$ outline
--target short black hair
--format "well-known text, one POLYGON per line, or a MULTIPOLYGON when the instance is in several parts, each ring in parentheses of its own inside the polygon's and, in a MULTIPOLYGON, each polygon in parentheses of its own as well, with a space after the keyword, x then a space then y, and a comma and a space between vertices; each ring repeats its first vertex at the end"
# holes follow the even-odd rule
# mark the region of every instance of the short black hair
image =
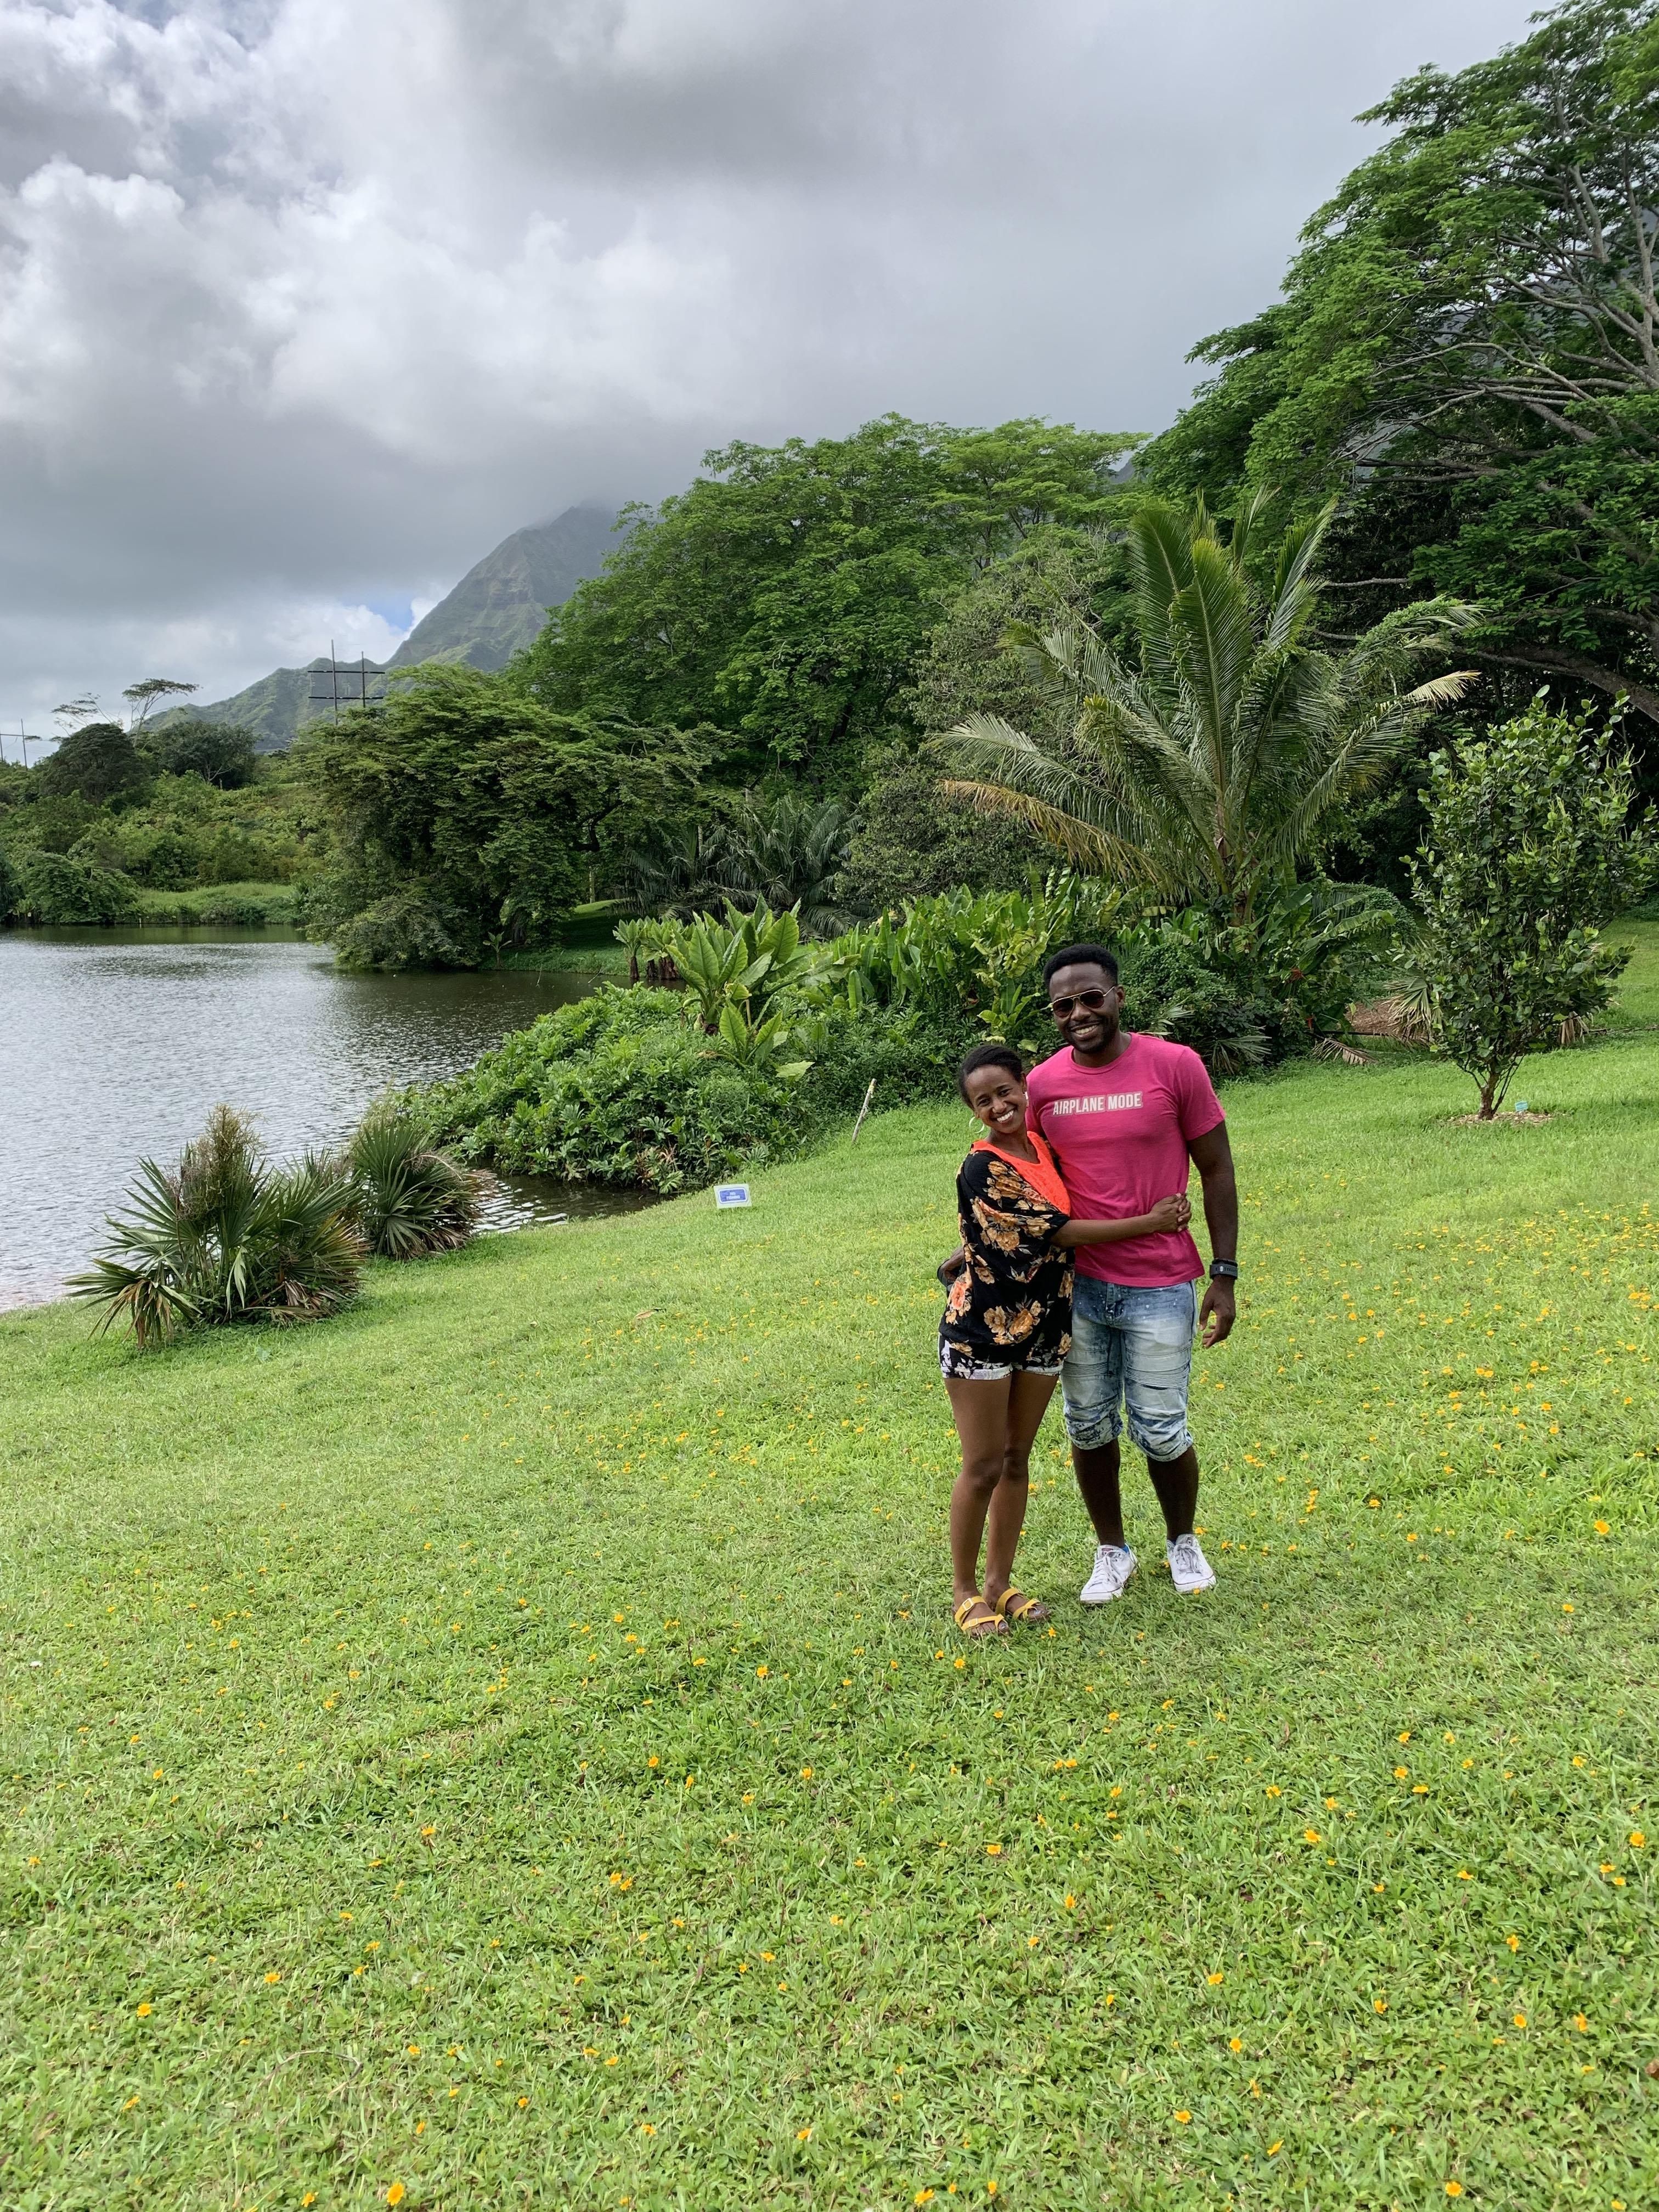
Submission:
POLYGON ((1096 965, 1103 969, 1116 985, 1120 974, 1118 962, 1111 951, 1099 944, 1085 943, 1068 945, 1053 953, 1044 963, 1042 976, 1045 994, 1048 990, 1054 975, 1065 967, 1085 964, 1096 965))
POLYGON ((970 1074, 988 1066, 1000 1066, 1023 1082, 1025 1072, 1022 1056, 1016 1048, 1005 1043, 988 1042, 971 1049, 963 1062, 958 1073, 958 1091, 965 1103, 967 1099, 966 1084, 970 1074))

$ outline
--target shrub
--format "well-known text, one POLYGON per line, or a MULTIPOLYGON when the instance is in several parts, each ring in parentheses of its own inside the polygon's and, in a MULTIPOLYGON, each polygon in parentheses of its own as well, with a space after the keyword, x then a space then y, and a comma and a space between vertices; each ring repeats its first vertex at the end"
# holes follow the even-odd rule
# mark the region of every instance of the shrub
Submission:
POLYGON ((124 875, 89 865, 68 855, 37 850, 18 857, 12 909, 19 920, 46 927, 112 926, 134 918, 139 908, 132 882, 124 875))
POLYGON ((1425 991, 1431 1042, 1480 1086, 1480 1119, 1491 1119, 1523 1057, 1559 1042, 1610 1003, 1629 951, 1601 944, 1598 929, 1639 896, 1656 877, 1656 850, 1646 823, 1632 834, 1632 768, 1628 754, 1616 757, 1590 737, 1585 723, 1550 712, 1541 692, 1527 713, 1479 739, 1468 738, 1431 761, 1428 836, 1411 868, 1422 924, 1412 946, 1425 991))
POLYGON ((220 892, 202 901, 192 917, 206 923, 222 926, 256 928, 266 927, 270 920, 270 908, 265 902, 245 896, 231 896, 220 892))
POLYGON ((405 1261, 463 1246, 474 1233, 479 1205, 478 1178, 443 1152, 431 1147, 421 1121, 405 1105, 388 1101, 371 1111, 360 1124, 347 1149, 344 1164, 351 1186, 354 1218, 368 1251, 380 1257, 405 1261))
POLYGON ((309 1322, 336 1311, 356 1292, 365 1254, 352 1218, 352 1193, 337 1164, 312 1156, 289 1168, 275 1169, 264 1159, 250 1122, 226 1105, 215 1108, 204 1136, 189 1146, 173 1170, 143 1160, 128 1199, 129 1218, 110 1222, 111 1239, 88 1271, 71 1280, 70 1294, 102 1308, 102 1328, 125 1319, 143 1349, 167 1341, 192 1325, 309 1322))
POLYGON ((127 733, 118 723, 92 722, 70 733, 33 770, 39 794, 43 797, 77 796, 94 805, 118 795, 141 792, 150 781, 152 772, 127 733))
POLYGON ((465 1073, 412 1097, 410 1103, 432 1138, 453 1139, 464 1157, 514 1170, 672 1193, 701 1187, 730 1174, 744 1162, 798 1153, 829 1123, 855 1110, 873 1074, 884 1104, 948 1094, 962 1054, 975 1034, 970 1020, 943 1021, 921 1011, 868 1008, 856 1016, 844 1001, 803 1016, 797 1036, 814 1055, 799 1077, 775 1054, 737 1064, 699 1026, 690 995, 611 987, 511 1035, 465 1073))

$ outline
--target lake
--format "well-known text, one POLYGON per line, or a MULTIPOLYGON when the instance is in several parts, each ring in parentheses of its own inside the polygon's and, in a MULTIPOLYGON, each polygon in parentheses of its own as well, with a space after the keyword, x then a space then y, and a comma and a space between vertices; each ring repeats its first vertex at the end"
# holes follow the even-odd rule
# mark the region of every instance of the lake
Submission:
MULTIPOLYGON (((573 971, 362 975, 337 971, 328 949, 277 934, 149 928, 142 931, 0 931, 0 1308, 49 1300, 92 1254, 142 1155, 171 1163, 221 1100, 252 1115, 272 1154, 285 1156, 340 1141, 381 1091, 454 1073, 544 1011, 586 994, 598 978, 573 971)), ((629 1211, 642 1199, 521 1177, 491 1182, 485 1226, 512 1228, 550 1215, 629 1211)))

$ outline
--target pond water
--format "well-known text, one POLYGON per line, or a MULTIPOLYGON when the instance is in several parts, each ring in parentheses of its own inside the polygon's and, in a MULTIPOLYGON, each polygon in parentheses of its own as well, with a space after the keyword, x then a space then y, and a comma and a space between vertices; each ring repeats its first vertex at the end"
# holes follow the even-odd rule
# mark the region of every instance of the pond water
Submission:
MULTIPOLYGON (((0 1308, 49 1300, 92 1253, 143 1155, 170 1163, 222 1100, 252 1115, 270 1152, 281 1157, 340 1140, 382 1090, 453 1073, 540 1012, 586 994, 599 979, 575 971, 360 976, 335 969, 328 949, 277 934, 150 929, 132 932, 0 931, 0 1308)), ((502 1230, 556 1215, 629 1211, 642 1200, 525 1177, 493 1180, 486 1206, 486 1226, 502 1230)))

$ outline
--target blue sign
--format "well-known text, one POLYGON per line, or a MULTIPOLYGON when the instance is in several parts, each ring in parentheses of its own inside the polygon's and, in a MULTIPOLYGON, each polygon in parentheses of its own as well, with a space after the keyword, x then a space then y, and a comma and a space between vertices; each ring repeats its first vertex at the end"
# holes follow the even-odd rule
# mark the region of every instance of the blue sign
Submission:
POLYGON ((749 1186, 745 1184, 717 1185, 715 1191, 717 1208, 749 1207, 752 1202, 749 1186))

